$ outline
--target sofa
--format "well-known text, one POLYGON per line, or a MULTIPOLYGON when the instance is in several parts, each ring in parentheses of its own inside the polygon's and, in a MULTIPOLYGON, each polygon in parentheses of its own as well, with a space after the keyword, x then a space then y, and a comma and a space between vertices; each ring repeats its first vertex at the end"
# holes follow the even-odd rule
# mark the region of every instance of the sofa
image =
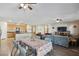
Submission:
POLYGON ((69 41, 70 43, 69 38, 70 37, 66 36, 54 35, 46 35, 45 38, 50 38, 50 42, 51 40, 52 44, 56 44, 64 47, 69 47, 69 41))

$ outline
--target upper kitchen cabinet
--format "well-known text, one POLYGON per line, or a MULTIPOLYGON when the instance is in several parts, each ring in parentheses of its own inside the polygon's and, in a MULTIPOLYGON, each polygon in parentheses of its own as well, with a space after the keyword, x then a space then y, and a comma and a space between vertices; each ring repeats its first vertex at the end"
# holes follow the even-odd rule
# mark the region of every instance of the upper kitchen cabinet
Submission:
POLYGON ((20 33, 22 33, 27 32, 27 28, 26 30, 27 24, 21 23, 17 24, 16 25, 16 29, 18 29, 20 33))
POLYGON ((10 32, 15 32, 16 30, 16 24, 14 23, 7 23, 7 31, 10 32))

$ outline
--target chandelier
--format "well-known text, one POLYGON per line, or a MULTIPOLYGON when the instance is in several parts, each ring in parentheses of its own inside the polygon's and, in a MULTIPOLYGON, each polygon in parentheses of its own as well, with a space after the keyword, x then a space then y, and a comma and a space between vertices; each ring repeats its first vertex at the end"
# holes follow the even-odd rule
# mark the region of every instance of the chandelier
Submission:
POLYGON ((58 23, 62 21, 62 19, 56 19, 57 24, 58 23))
POLYGON ((35 3, 20 3, 19 8, 19 9, 23 9, 26 10, 27 9, 32 10, 33 9, 31 5, 33 4, 37 4, 35 3))

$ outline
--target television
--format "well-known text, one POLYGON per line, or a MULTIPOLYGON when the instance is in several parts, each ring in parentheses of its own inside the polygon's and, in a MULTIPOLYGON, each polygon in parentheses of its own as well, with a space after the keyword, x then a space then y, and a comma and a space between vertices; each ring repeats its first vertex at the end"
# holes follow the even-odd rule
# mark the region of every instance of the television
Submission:
POLYGON ((66 32, 67 31, 67 27, 58 27, 57 30, 59 32, 66 32))

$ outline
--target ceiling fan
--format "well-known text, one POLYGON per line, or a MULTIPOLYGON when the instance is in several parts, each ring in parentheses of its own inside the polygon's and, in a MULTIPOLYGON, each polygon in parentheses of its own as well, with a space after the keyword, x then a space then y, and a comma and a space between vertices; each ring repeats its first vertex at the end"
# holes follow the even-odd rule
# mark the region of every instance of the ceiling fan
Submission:
POLYGON ((58 23, 62 21, 62 19, 56 19, 57 24, 58 23))
POLYGON ((33 9, 31 5, 33 4, 37 4, 35 3, 20 3, 19 5, 19 9, 25 9, 29 8, 27 9, 32 10, 33 9))

